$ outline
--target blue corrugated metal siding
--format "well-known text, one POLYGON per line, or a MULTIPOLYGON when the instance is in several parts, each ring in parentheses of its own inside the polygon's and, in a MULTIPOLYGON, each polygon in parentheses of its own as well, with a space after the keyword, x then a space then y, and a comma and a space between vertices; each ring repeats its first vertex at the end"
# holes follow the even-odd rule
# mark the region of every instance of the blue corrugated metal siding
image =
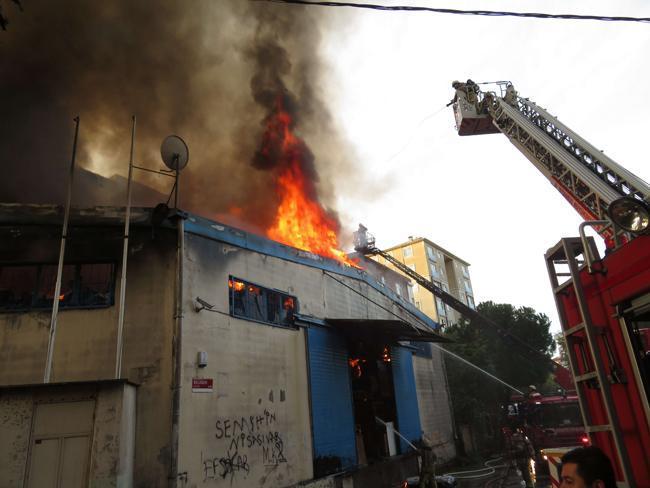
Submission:
MULTIPOLYGON (((401 434, 412 442, 420 438, 422 434, 419 413, 416 390, 415 379, 411 350, 398 346, 393 346, 391 352, 393 376, 397 411, 397 429, 401 434)), ((400 448, 402 453, 406 452, 411 449, 405 441, 400 438, 400 448)))
POLYGON ((332 331, 323 327, 313 326, 308 329, 309 358, 312 411, 314 454, 315 458, 332 456, 340 458, 342 469, 356 464, 356 451, 352 395, 348 367, 348 355, 345 340, 332 331))

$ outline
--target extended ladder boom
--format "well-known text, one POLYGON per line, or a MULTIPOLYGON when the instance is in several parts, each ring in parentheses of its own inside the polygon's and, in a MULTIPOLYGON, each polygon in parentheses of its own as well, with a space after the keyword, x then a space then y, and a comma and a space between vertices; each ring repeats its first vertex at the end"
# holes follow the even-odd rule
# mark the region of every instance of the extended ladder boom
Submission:
MULTIPOLYGON (((453 102, 456 121, 459 135, 473 135, 502 132, 564 196, 585 220, 607 220, 607 208, 612 201, 625 196, 648 202, 650 195, 650 188, 647 183, 608 157, 545 110, 529 100, 519 97, 512 84, 504 82, 498 82, 502 97, 493 92, 483 92, 470 80, 465 83, 453 82, 456 93, 453 102)), ((612 230, 605 230, 605 237, 612 237, 612 230)))

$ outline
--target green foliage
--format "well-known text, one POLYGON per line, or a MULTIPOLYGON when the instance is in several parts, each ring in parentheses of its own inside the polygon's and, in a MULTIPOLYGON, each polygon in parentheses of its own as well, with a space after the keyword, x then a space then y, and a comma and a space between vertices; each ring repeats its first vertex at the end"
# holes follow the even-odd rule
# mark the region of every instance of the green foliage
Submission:
MULTIPOLYGON (((463 321, 448 327, 445 332, 455 343, 444 347, 522 391, 526 391, 526 386, 531 384, 540 385, 546 381, 550 373, 549 364, 533 352, 487 325, 479 325, 463 321)), ((482 432, 498 430, 501 416, 501 408, 514 392, 495 380, 447 354, 446 366, 457 423, 470 425, 482 432)), ((550 321, 548 317, 528 307, 516 308, 508 304, 496 304, 492 302, 483 302, 476 307, 480 313, 529 346, 550 358, 555 344, 549 329, 550 321)))
POLYGON ((556 343, 559 357, 559 361, 565 368, 570 369, 568 355, 566 347, 566 340, 564 337, 562 332, 557 332, 553 337, 556 343))

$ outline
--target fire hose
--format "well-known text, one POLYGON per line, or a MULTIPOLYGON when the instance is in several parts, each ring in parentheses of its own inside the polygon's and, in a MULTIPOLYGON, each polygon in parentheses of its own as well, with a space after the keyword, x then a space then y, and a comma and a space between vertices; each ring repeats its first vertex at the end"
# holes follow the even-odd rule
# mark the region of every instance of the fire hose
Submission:
POLYGON ((505 464, 493 465, 490 463, 495 463, 501 460, 501 457, 494 458, 496 459, 489 460, 484 463, 486 467, 473 470, 460 471, 448 473, 445 473, 444 476, 452 476, 458 479, 476 479, 485 477, 493 475, 496 471, 497 468, 504 468, 509 467, 505 464), (473 473, 481 473, 479 474, 471 474, 473 473))

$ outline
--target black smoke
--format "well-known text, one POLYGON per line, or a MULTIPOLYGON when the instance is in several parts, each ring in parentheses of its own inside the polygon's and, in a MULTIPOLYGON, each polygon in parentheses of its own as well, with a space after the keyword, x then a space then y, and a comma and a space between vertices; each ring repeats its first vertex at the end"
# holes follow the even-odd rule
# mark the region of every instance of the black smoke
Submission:
MULTIPOLYGON (((308 143, 315 140, 328 151, 310 153, 306 171, 315 182, 320 171, 319 192, 326 202, 333 201, 335 181, 326 170, 333 159, 348 166, 348 179, 353 168, 348 145, 331 121, 323 75, 327 69, 319 54, 323 37, 332 27, 330 17, 315 9, 241 0, 136 2, 119 0, 109 2, 24 0, 24 13, 13 14, 7 32, 0 31, 0 160, 4 172, 0 182, 0 202, 63 203, 76 115, 81 119, 78 160, 80 169, 75 186, 76 205, 123 204, 123 177, 127 170, 132 114, 137 114, 136 164, 156 169, 162 168, 158 149, 163 138, 172 132, 186 139, 190 150, 190 162, 181 179, 181 206, 200 215, 219 218, 238 208, 244 224, 263 229, 269 225, 275 200, 273 173, 254 163, 266 120, 276 97, 281 96, 294 117, 295 129, 308 143), (100 192, 94 172, 113 178, 100 192)), ((136 180, 157 190, 160 194, 140 192, 134 204, 154 204, 170 192, 171 179, 139 172, 136 180)))

